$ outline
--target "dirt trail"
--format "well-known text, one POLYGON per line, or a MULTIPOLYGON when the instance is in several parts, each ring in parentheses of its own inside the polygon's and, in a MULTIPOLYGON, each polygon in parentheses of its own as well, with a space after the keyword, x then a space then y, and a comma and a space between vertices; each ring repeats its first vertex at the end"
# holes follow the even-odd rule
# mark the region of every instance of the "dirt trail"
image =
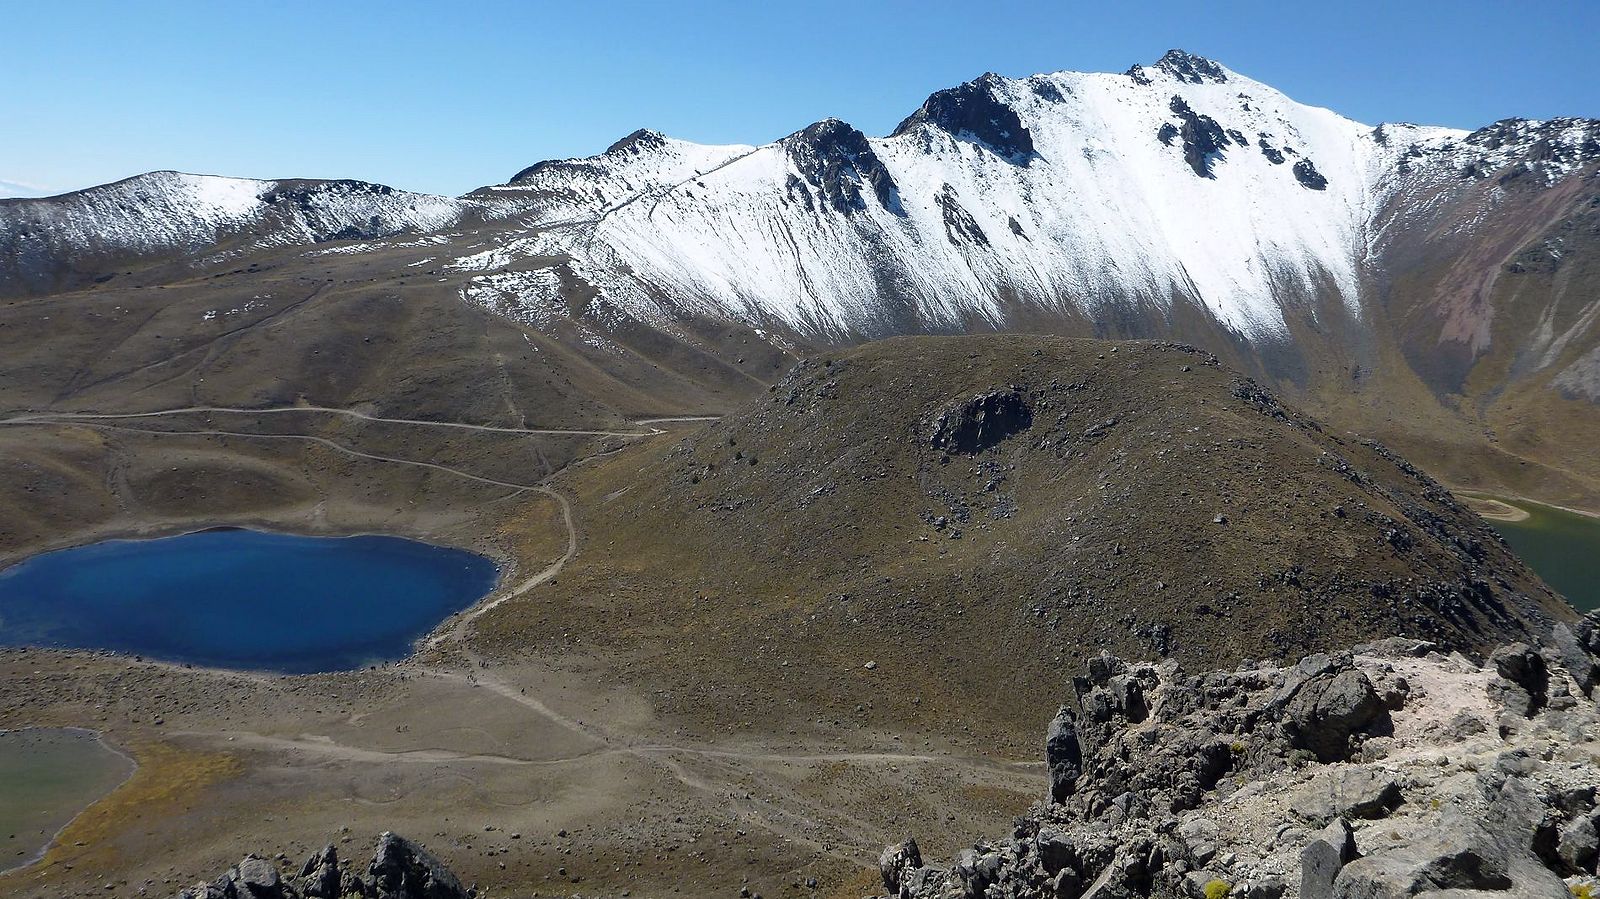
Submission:
POLYGON ((786 752, 657 742, 570 717, 506 678, 472 646, 473 629, 484 614, 555 579, 579 551, 578 531, 570 499, 544 481, 523 484, 503 481, 437 463, 367 453, 323 437, 306 434, 268 434, 218 429, 170 430, 137 427, 131 422, 142 418, 214 413, 268 414, 298 412, 335 414, 376 422, 488 432, 531 434, 574 434, 635 439, 666 433, 655 425, 715 421, 716 416, 676 416, 637 420, 638 432, 514 428, 380 417, 354 411, 316 407, 249 409, 198 406, 137 413, 22 413, 0 420, 0 424, 74 426, 153 435, 193 435, 310 442, 359 459, 427 468, 480 483, 546 495, 559 504, 567 538, 563 553, 549 565, 503 589, 446 622, 421 645, 423 649, 446 650, 445 662, 406 662, 418 675, 471 690, 484 689, 546 722, 582 738, 586 745, 558 758, 536 759, 434 747, 383 749, 346 744, 319 733, 278 736, 246 730, 182 731, 179 735, 271 751, 297 753, 329 760, 378 765, 401 763, 557 767, 617 754, 644 761, 716 806, 729 808, 745 824, 851 864, 869 862, 882 836, 799 789, 789 773, 771 770, 772 766, 806 769, 842 763, 880 769, 898 766, 937 765, 946 770, 1002 777, 1029 790, 1043 783, 1034 763, 897 752, 786 752))
POLYGON ((388 463, 409 465, 436 470, 473 481, 522 491, 537 489, 538 485, 519 484, 486 477, 436 463, 366 453, 325 438, 300 434, 269 434, 211 429, 177 430, 149 429, 87 421, 70 421, 27 422, 69 425, 113 431, 119 431, 151 435, 217 436, 273 440, 296 440, 314 443, 357 458, 388 463))
MULTIPOLYGON (((537 435, 608 436, 627 438, 638 438, 663 433, 659 428, 644 432, 547 428, 520 428, 445 421, 395 418, 372 415, 355 410, 317 406, 264 407, 260 408, 191 406, 127 413, 60 412, 48 411, 23 411, 1 420, 0 424, 43 424, 93 420, 116 420, 196 414, 252 414, 317 413, 337 415, 373 422, 456 429, 483 432, 537 435)), ((641 425, 659 422, 714 420, 713 418, 670 418, 648 419, 637 423, 641 425)))

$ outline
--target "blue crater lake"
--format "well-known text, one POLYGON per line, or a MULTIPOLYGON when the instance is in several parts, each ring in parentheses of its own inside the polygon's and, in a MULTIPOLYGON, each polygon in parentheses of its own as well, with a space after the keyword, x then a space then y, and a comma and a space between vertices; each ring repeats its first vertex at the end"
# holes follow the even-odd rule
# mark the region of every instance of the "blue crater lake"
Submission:
POLYGON ((199 666, 295 673, 347 670, 406 657, 414 642, 448 616, 473 604, 494 589, 499 571, 491 560, 462 550, 389 536, 305 537, 226 528, 152 540, 114 540, 37 555, 0 572, 0 645, 107 650, 199 666))

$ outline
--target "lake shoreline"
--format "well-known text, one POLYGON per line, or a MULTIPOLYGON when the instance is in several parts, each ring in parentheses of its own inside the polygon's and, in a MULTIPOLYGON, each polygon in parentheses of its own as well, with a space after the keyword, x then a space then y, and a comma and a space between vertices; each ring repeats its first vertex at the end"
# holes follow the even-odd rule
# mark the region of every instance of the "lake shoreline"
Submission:
POLYGON ((1460 491, 1461 501, 1474 512, 1551 588, 1582 613, 1600 607, 1600 567, 1594 563, 1600 556, 1600 516, 1592 512, 1544 503, 1518 496, 1497 496, 1475 491, 1460 491))
POLYGON ((1485 517, 1497 520, 1520 521, 1527 518, 1526 510, 1517 510, 1524 513, 1520 517, 1503 519, 1493 514, 1487 514, 1472 505, 1473 501, 1488 502, 1501 506, 1510 506, 1515 509, 1514 503, 1523 503, 1562 511, 1588 518, 1600 520, 1600 511, 1560 505, 1509 492, 1485 490, 1473 488, 1448 488, 1472 510, 1485 517))
POLYGON ((1495 521, 1516 522, 1528 520, 1531 516, 1529 512, 1503 500, 1485 495, 1458 494, 1460 498, 1469 509, 1481 517, 1495 521))
POLYGON ((108 741, 101 730, 74 726, 33 725, 21 727, 0 728, 0 736, 16 733, 27 733, 31 731, 50 732, 65 732, 89 736, 104 749, 110 753, 123 759, 127 764, 127 772, 114 786, 73 814, 30 856, 15 864, 0 868, 0 877, 19 873, 45 860, 70 827, 91 809, 117 792, 133 778, 140 768, 138 761, 133 755, 108 741))

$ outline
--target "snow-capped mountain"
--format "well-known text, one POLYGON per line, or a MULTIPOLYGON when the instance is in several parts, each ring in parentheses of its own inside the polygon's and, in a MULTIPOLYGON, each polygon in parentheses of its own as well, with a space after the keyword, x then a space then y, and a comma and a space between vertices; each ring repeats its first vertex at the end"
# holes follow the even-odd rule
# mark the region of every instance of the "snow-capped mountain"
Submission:
MULTIPOLYGON (((1600 477, 1592 449, 1600 426, 1600 121, 1508 119, 1471 132, 1406 124, 1367 125, 1300 102, 1206 58, 1174 51, 1121 73, 1054 73, 1014 79, 991 74, 933 94, 888 135, 874 136, 830 118, 763 145, 706 146, 638 130, 594 157, 542 162, 460 198, 432 197, 351 181, 259 181, 160 172, 53 198, 0 200, 0 298, 88 291, 73 302, 149 303, 151 286, 214 310, 266 309, 281 295, 326 292, 362 310, 339 318, 334 330, 369 329, 373 347, 400 321, 432 321, 438 329, 506 328, 545 365, 572 354, 574 369, 543 374, 550 390, 606 378, 628 409, 676 408, 655 395, 729 396, 764 385, 796 350, 902 333, 1009 330, 1175 340, 1204 346, 1349 428, 1403 442, 1419 458, 1512 483, 1506 458, 1546 462, 1530 492, 1600 477)), ((188 340, 203 347, 216 323, 202 314, 188 340)), ((343 364, 310 348, 312 371, 343 364)))
MULTIPOLYGON (((738 322, 778 338, 825 343, 908 332, 1020 328, 1146 336, 1171 335, 1246 346, 1299 346, 1312 334, 1344 335, 1360 346, 1377 328, 1396 327, 1437 391, 1452 391, 1493 339, 1496 292, 1511 257, 1573 215, 1595 192, 1600 124, 1593 120, 1505 121, 1474 132, 1410 125, 1369 126, 1296 100, 1210 60, 1174 49, 1153 64, 1115 74, 1064 72, 1014 79, 991 74, 934 94, 887 136, 871 137, 841 120, 823 120, 767 145, 704 146, 638 130, 595 157, 543 162, 457 200, 356 182, 275 182, 157 173, 56 198, 0 201, 0 292, 40 292, 77 284, 130 259, 166 259, 194 267, 268 248, 361 238, 334 250, 355 255, 405 243, 394 235, 424 232, 442 271, 467 275, 460 298, 539 328, 565 318, 602 337, 629 322, 669 333, 688 319, 738 322)), ((1568 288, 1544 315, 1539 345, 1555 365, 1593 322, 1568 288)), ((1305 360, 1283 364, 1275 373, 1299 379, 1305 360)))
MULTIPOLYGON (((539 209, 538 224, 555 227, 538 249, 579 249, 603 289, 616 290, 623 279, 648 284, 699 307, 831 336, 1005 325, 1013 308, 1093 315, 1107 306, 1167 306, 1179 295, 1201 302, 1231 329, 1245 333, 1282 332, 1284 303, 1303 301, 1328 285, 1354 306, 1372 222, 1393 184, 1383 177, 1408 147, 1381 144, 1368 127, 1292 101, 1272 89, 1206 61, 1173 52, 1156 65, 1120 75, 1062 73, 1015 80, 992 75, 934 95, 890 136, 875 139, 838 120, 822 121, 765 147, 694 148, 649 133, 594 160, 537 168, 495 191, 501 197, 518 188, 549 192, 547 173, 582 172, 591 218, 579 220, 564 196, 539 209)), ((1410 142, 1429 148, 1465 136, 1443 129, 1417 129, 1410 142)))
POLYGON ((0 200, 0 289, 48 289, 60 282, 63 268, 84 273, 125 260, 164 256, 210 256, 236 242, 242 250, 349 239, 385 237, 400 233, 437 230, 457 223, 468 206, 455 199, 406 192, 365 182, 300 180, 268 181, 162 171, 51 198, 0 200))
POLYGON ((522 213, 526 231, 505 241, 519 251, 495 260, 571 255, 570 271, 544 284, 585 281, 622 314, 657 320, 693 311, 835 340, 907 331, 999 328, 1044 317, 1171 316, 1175 302, 1197 305, 1235 336, 1285 338, 1290 317, 1336 306, 1359 319, 1365 285, 1393 232, 1425 212, 1410 205, 1523 165, 1547 185, 1600 160, 1594 121, 1505 122, 1479 132, 1403 125, 1370 126, 1303 104, 1209 60, 1173 50, 1156 63, 1119 74, 1058 73, 1015 80, 991 74, 934 95, 888 137, 872 138, 840 120, 822 121, 766 146, 703 147, 640 131, 595 158, 542 163, 468 198, 522 213))

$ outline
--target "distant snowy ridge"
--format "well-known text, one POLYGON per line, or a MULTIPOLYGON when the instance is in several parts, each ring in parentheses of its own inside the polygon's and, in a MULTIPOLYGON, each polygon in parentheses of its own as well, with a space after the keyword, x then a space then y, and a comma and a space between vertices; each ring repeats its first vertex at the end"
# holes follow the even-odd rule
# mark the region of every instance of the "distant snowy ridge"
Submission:
POLYGON ((0 199, 19 198, 31 198, 47 196, 55 192, 47 188, 37 185, 14 181, 0 179, 0 199))
POLYGON ((297 180, 267 181, 162 171, 51 198, 0 200, 0 287, 9 282, 48 281, 62 264, 80 267, 95 261, 119 258, 208 253, 229 242, 239 241, 244 249, 335 240, 380 238, 402 233, 435 231, 455 224, 469 207, 460 200, 407 192, 365 182, 297 180))

